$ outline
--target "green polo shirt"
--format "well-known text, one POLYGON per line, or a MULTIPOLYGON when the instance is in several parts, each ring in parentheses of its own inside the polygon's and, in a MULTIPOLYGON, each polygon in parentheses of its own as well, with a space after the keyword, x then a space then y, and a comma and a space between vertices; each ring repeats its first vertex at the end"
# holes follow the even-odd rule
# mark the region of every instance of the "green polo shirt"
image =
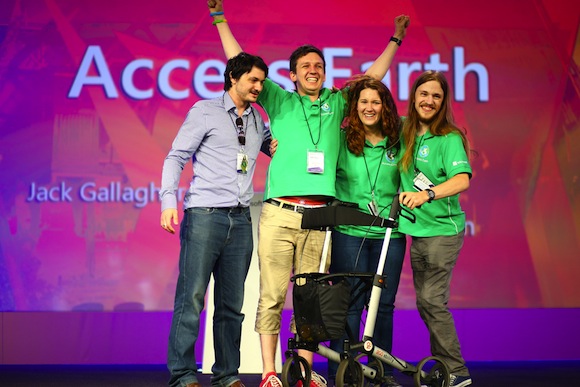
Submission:
MULTIPOLYGON (((339 200, 358 204, 360 211, 371 214, 367 206, 371 202, 373 188, 378 212, 381 217, 388 218, 391 203, 394 195, 398 192, 400 183, 400 175, 398 169, 398 165, 402 152, 393 148, 388 150, 387 138, 373 146, 369 141, 365 142, 363 155, 357 156, 348 150, 345 131, 341 131, 341 141, 337 169, 336 196, 339 200)), ((377 239, 381 239, 385 237, 386 228, 375 226, 371 227, 365 226, 336 226, 336 230, 347 235, 377 239)), ((394 229, 390 237, 399 238, 404 236, 394 229)))
POLYGON ((266 79, 263 89, 258 98, 258 102, 268 114, 272 137, 278 140, 277 150, 269 165, 266 179, 264 199, 288 196, 305 196, 314 195, 335 196, 336 167, 339 147, 340 125, 344 117, 347 101, 342 92, 333 93, 327 89, 322 89, 318 99, 312 102, 308 96, 300 96, 295 92, 288 92, 269 79, 266 79), (324 153, 324 173, 308 173, 307 168, 308 151, 320 151, 324 153))
MULTIPOLYGON (((471 178, 472 170, 460 136, 456 133, 436 137, 429 132, 416 138, 413 162, 406 172, 401 171, 401 185, 403 191, 417 191, 413 186, 413 180, 415 176, 415 169, 421 171, 435 186, 444 182, 460 173, 468 173, 471 178)), ((446 236, 456 235, 465 229, 465 214, 460 207, 459 194, 441 199, 437 199, 430 203, 426 203, 412 211, 417 221, 413 224, 401 216, 399 230, 404 233, 419 237, 446 236)))

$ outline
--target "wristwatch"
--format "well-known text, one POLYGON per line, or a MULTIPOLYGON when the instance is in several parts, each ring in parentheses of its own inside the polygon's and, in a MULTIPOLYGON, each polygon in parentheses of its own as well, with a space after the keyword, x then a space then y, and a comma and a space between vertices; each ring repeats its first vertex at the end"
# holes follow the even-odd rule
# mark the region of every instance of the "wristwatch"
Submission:
POLYGON ((434 191, 430 189, 426 189, 425 191, 427 192, 429 198, 427 202, 430 203, 435 199, 435 193, 434 191))

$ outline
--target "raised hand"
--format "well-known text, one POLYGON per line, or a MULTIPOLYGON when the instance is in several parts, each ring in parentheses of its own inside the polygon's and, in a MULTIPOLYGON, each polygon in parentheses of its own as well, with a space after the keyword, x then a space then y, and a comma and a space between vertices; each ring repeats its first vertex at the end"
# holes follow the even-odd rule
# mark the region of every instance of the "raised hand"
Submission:
POLYGON ((223 12, 223 0, 208 0, 207 3, 210 12, 223 12))
POLYGON ((406 34, 406 30, 410 23, 410 17, 407 15, 402 14, 394 18, 395 28, 395 32, 394 37, 395 37, 402 40, 405 36, 406 34))

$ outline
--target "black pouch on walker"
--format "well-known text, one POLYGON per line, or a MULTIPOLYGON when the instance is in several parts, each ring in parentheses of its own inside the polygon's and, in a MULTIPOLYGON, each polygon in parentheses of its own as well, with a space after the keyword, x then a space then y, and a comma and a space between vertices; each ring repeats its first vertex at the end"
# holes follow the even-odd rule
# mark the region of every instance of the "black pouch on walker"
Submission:
POLYGON ((347 313, 349 307, 351 287, 345 277, 320 273, 310 273, 294 276, 293 296, 294 316, 298 335, 303 342, 321 342, 341 338, 345 332, 347 313))

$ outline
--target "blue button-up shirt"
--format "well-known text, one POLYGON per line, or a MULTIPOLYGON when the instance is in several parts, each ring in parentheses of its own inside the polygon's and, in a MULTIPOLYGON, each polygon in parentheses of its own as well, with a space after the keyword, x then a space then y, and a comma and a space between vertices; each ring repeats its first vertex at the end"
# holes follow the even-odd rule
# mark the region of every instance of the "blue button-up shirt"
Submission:
POLYGON ((249 105, 242 115, 246 137, 244 150, 248 157, 247 174, 238 174, 237 169, 237 156, 241 148, 238 139, 238 130, 235 124, 237 116, 236 108, 227 91, 223 96, 214 99, 198 101, 190 110, 175 139, 163 165, 160 195, 162 211, 168 208, 177 208, 177 191, 182 170, 188 161, 192 159, 194 175, 184 198, 184 209, 195 207, 222 207, 249 206, 253 193, 252 178, 255 170, 258 153, 262 149, 266 154, 270 138, 270 132, 266 127, 259 112, 249 105))

